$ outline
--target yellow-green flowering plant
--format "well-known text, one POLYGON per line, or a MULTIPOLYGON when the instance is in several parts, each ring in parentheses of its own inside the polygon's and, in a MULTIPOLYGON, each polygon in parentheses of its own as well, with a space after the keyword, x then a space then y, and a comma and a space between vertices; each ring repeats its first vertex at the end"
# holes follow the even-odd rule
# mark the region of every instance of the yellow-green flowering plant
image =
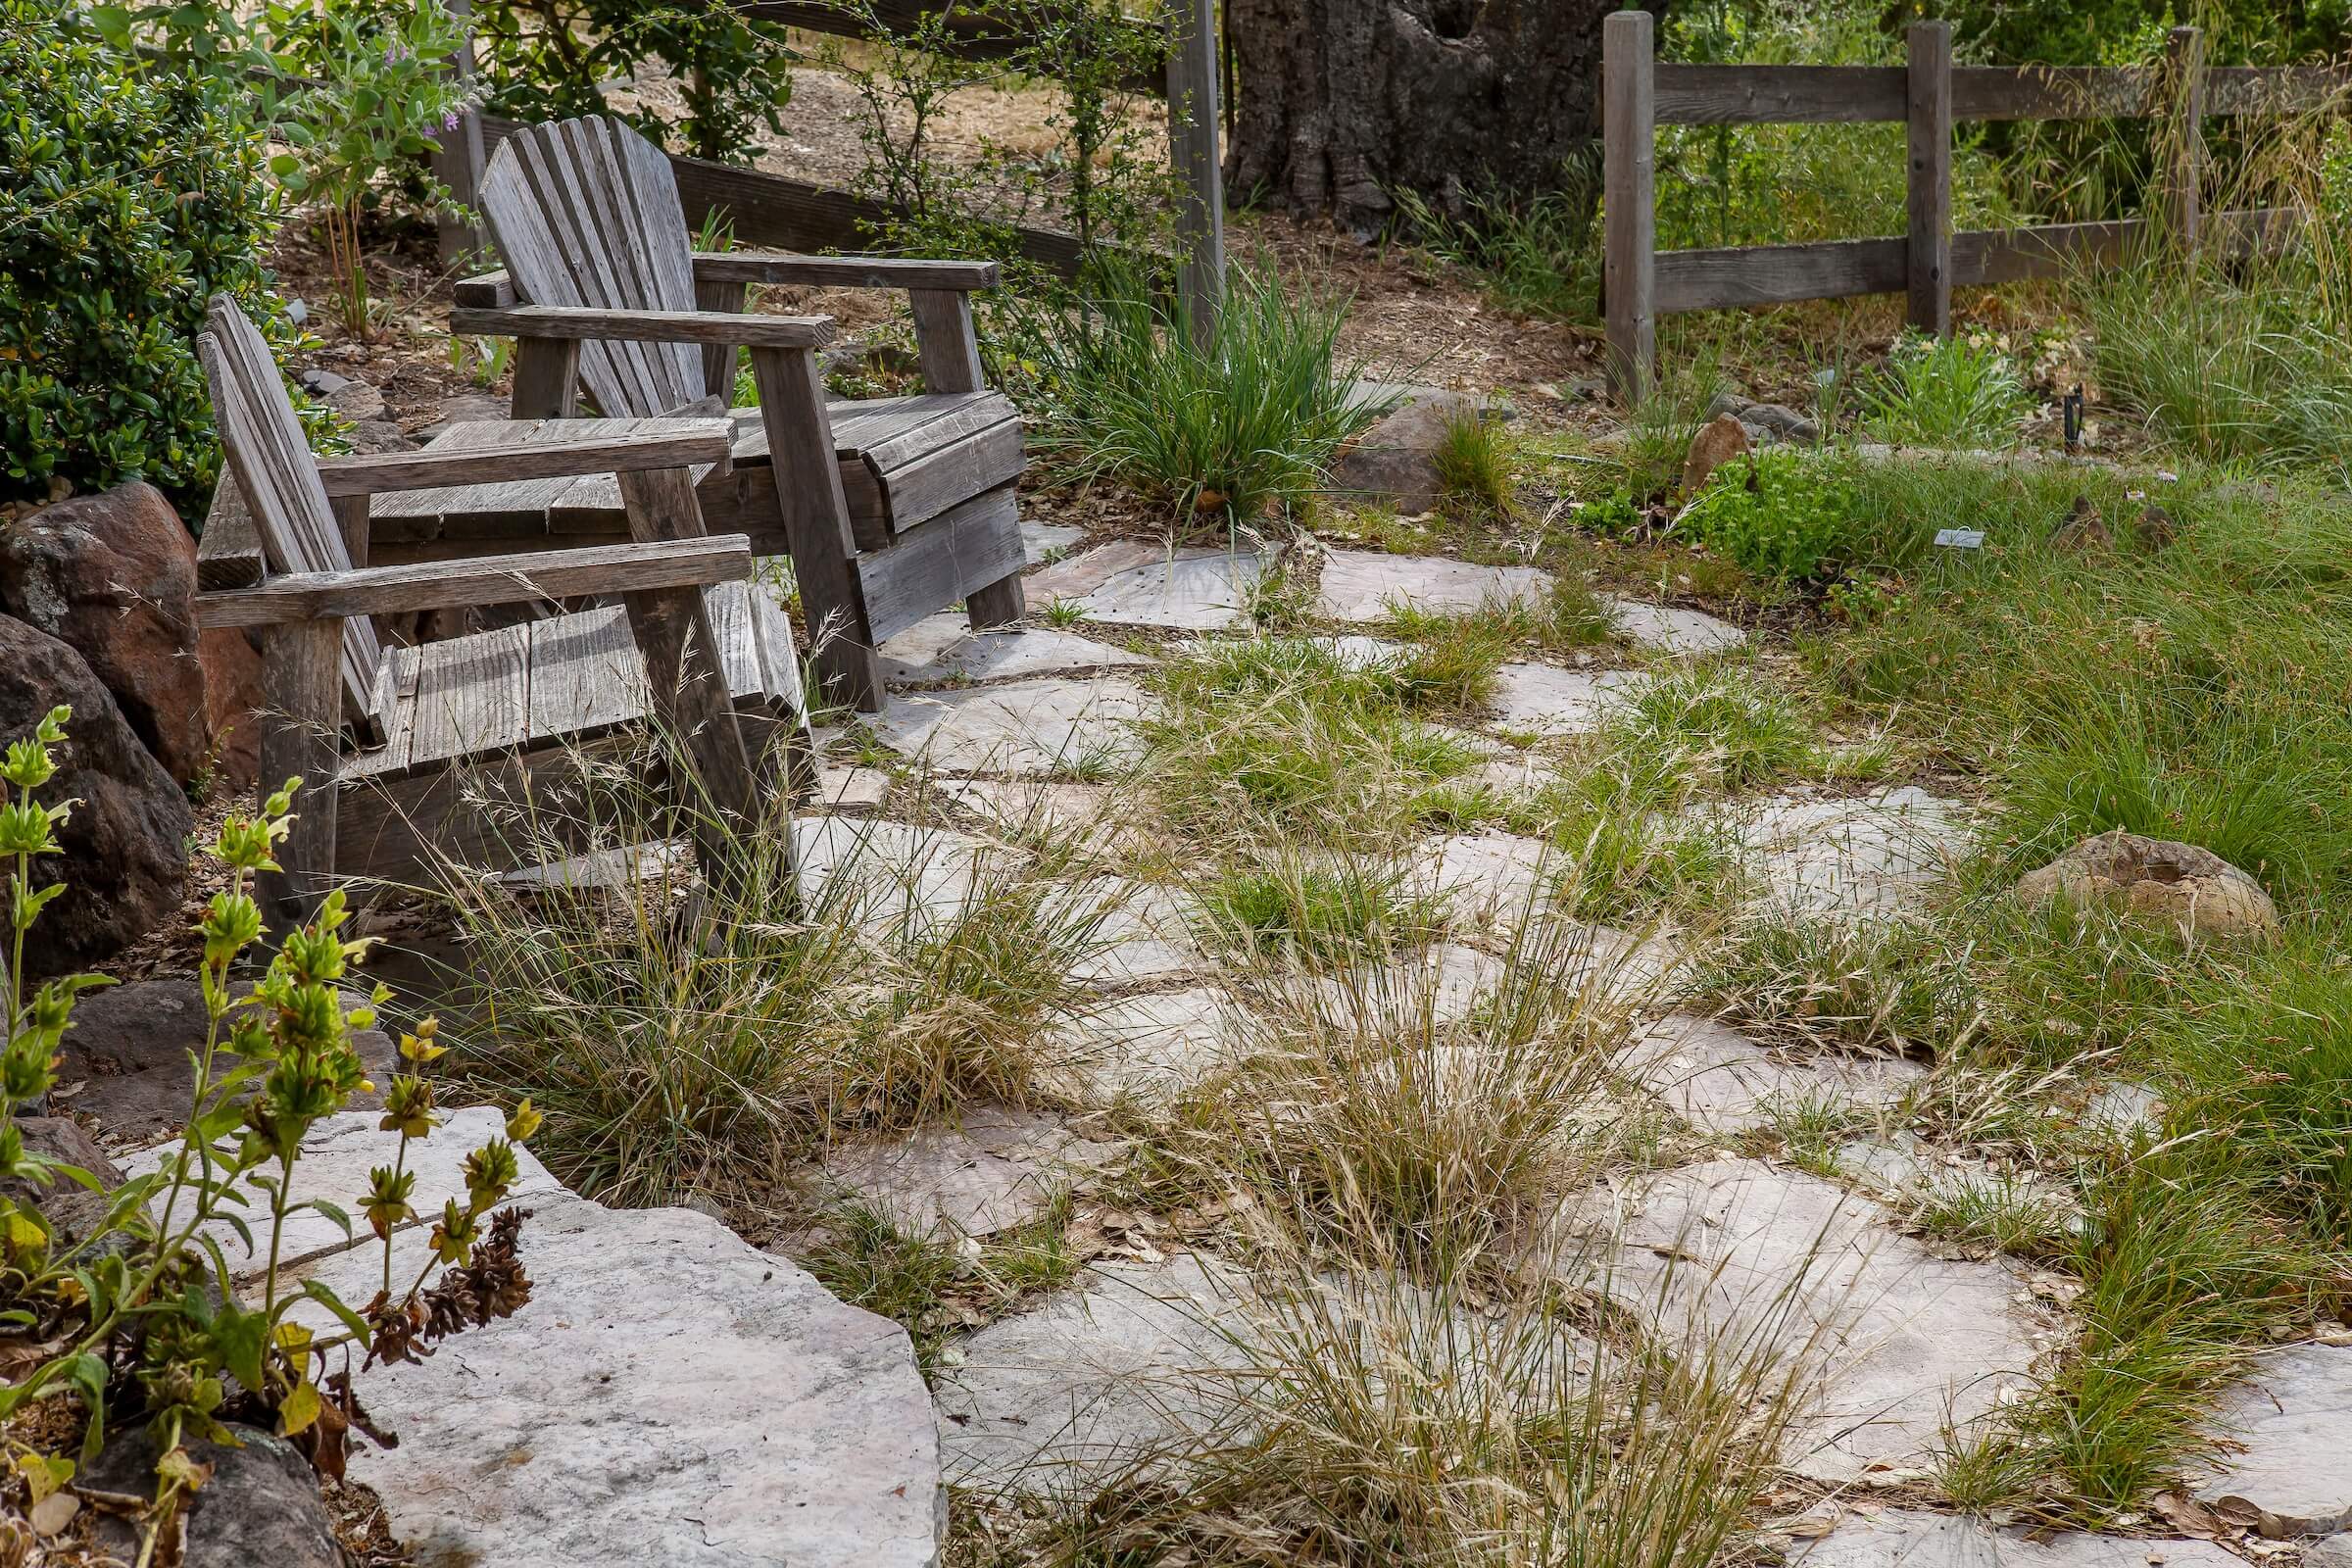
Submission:
MULTIPOLYGON (((371 1086, 353 1040, 390 996, 381 985, 358 1007, 346 995, 368 943, 341 935, 349 914, 341 892, 329 893, 314 922, 285 935, 260 978, 240 993, 232 975, 268 933, 252 888, 292 820, 299 780, 289 780, 251 817, 229 817, 210 848, 230 874, 202 915, 201 988, 208 1020, 184 1134, 160 1169, 116 1188, 94 1223, 53 1225, 40 1200, 0 1199, 0 1366, 19 1369, 0 1390, 0 1422, 46 1396, 72 1395, 84 1417, 78 1463, 95 1456, 113 1423, 145 1422, 158 1456, 152 1525, 167 1524, 207 1474, 185 1447, 191 1437, 233 1443, 230 1421, 269 1426, 297 1445, 322 1473, 341 1474, 350 1429, 374 1432, 352 1387, 353 1367, 428 1355, 430 1341, 514 1313, 531 1293, 515 1250, 523 1210, 503 1206, 520 1174, 516 1149, 540 1121, 525 1101, 497 1137, 466 1158, 466 1198, 449 1200, 431 1231, 426 1264, 413 1279, 393 1278, 393 1238, 415 1219, 411 1145, 432 1136, 440 1120, 427 1068, 445 1050, 430 1019, 400 1041, 404 1068, 385 1087, 381 1127, 399 1142, 356 1202, 383 1250, 383 1289, 355 1308, 314 1279, 287 1290, 276 1269, 287 1220, 307 1208, 353 1232, 351 1212, 326 1197, 301 1197, 297 1178, 306 1135, 371 1086), (224 1226, 268 1260, 257 1294, 239 1285, 216 1235, 224 1226), (291 1313, 306 1298, 330 1312, 339 1329, 318 1334, 291 1313)), ((5 1052, 0 1052, 0 1174, 17 1192, 51 1193, 60 1182, 102 1192, 92 1174, 28 1152, 14 1116, 47 1095, 76 996, 108 981, 88 974, 53 980, 24 995, 23 936, 66 884, 35 885, 37 860, 58 851, 55 831, 74 803, 41 803, 71 712, 59 707, 0 763, 0 862, 10 866, 5 1052)), ((14 1466, 37 1494, 70 1480, 76 1458, 24 1452, 14 1466)))

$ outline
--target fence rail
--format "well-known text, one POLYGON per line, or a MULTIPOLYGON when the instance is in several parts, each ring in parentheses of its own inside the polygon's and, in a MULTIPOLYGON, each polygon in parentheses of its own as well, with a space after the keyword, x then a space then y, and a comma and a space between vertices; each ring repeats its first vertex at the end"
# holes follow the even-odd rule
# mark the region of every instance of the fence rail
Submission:
POLYGON ((1639 402, 1654 372, 1655 317, 1691 311, 1905 292, 1912 325, 1948 334, 1952 288, 2058 275, 2085 261, 2120 258, 2156 233, 2239 254, 2275 250, 2289 242, 2301 215, 2290 208, 2202 213, 2203 118, 2308 112, 2341 103, 2352 76, 2333 67, 2205 68, 2199 30, 2175 28, 2163 66, 2134 69, 1954 67, 1948 23, 1916 23, 1906 31, 1907 64, 1886 67, 1663 65, 1654 60, 1654 23, 1647 12, 1624 11, 1603 24, 1604 285, 1611 378, 1628 404, 1639 402), (1659 253, 1655 248, 1655 129, 1661 124, 1848 123, 1902 122, 1908 126, 1907 232, 1901 236, 1659 253), (2171 121, 2158 218, 1956 232, 1951 229, 1951 129, 1959 122, 2161 117, 2171 121))

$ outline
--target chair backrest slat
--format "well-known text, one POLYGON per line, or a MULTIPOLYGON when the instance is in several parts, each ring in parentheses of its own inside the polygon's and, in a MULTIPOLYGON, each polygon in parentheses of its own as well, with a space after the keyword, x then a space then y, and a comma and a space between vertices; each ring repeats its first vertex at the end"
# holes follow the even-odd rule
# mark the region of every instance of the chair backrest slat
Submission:
MULTIPOLYGON (((691 244, 668 161, 659 150, 618 122, 599 116, 528 126, 501 144, 484 174, 477 200, 521 298, 530 305, 686 312, 696 308, 691 244)), ((692 344, 590 340, 581 345, 580 379, 601 414, 612 417, 658 417, 705 396, 702 351, 692 344)))
MULTIPOLYGON (((308 442, 266 341, 234 302, 221 295, 211 301, 208 330, 199 344, 225 457, 254 521, 269 569, 279 573, 350 570, 352 564, 308 442)), ((343 621, 342 677, 349 711, 375 720, 375 679, 382 649, 369 619, 353 615, 343 621)))

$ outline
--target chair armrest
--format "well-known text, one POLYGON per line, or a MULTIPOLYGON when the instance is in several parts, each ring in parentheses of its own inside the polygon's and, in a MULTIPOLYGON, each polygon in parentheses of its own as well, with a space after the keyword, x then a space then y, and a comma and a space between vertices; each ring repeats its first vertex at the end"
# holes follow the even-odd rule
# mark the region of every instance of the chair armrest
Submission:
POLYGON ((320 478, 329 498, 550 478, 581 476, 714 465, 714 471, 725 472, 732 437, 732 423, 722 418, 666 421, 676 428, 553 443, 388 454, 319 461, 320 478))
POLYGON ((530 553, 323 573, 288 573, 251 587, 197 594, 194 604, 200 627, 271 625, 337 617, 463 608, 669 588, 696 587, 752 577, 755 567, 748 536, 734 534, 530 553))
POLYGON ((693 265, 696 281, 914 289, 964 292, 996 287, 1002 270, 997 263, 904 259, 884 257, 818 257, 780 252, 738 251, 719 253, 694 253, 693 265))
POLYGON ((834 321, 826 317, 792 317, 703 311, 681 312, 608 309, 591 307, 520 306, 504 309, 453 309, 450 321, 451 332, 490 336, 680 342, 786 349, 822 348, 834 340, 834 321))
POLYGON ((491 309, 513 308, 522 302, 508 270, 501 270, 459 280, 452 286, 453 305, 463 308, 491 309))

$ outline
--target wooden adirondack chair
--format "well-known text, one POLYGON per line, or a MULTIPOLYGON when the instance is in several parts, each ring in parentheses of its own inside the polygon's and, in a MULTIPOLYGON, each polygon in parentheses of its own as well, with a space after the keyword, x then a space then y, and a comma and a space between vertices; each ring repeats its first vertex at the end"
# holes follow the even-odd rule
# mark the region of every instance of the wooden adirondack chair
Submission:
POLYGON ((489 870, 514 854, 469 789, 563 768, 574 751, 650 714, 677 735, 709 808, 696 812, 705 863, 725 851, 724 837, 758 819, 778 768, 763 778, 745 743, 790 745, 803 724, 790 625, 770 597, 746 586, 755 563, 747 536, 707 537, 693 500, 694 468, 725 462, 731 429, 719 418, 649 421, 616 436, 583 423, 577 440, 322 461, 313 458, 266 342, 231 301, 216 298, 200 345, 231 478, 269 565, 258 584, 198 594, 199 624, 260 628, 265 665, 261 774, 269 786, 298 774, 309 783, 261 897, 276 922, 304 919, 335 875, 395 876, 433 848, 489 870), (627 503, 634 542, 582 549, 366 568, 368 496, 400 490, 616 473, 627 503), (419 646, 386 647, 377 639, 372 614, 615 594, 621 605, 419 646))
POLYGON ((731 397, 737 347, 750 349, 760 407, 739 412, 731 474, 705 480, 701 502, 712 525, 742 527, 761 550, 789 551, 827 692, 869 711, 881 705, 876 645, 897 631, 961 599, 975 626, 1004 625, 1024 613, 1015 484, 1024 463, 1017 410, 984 383, 967 294, 997 282, 994 264, 693 251, 668 159, 628 127, 594 117, 532 126, 501 144, 485 172, 478 199, 507 270, 459 284, 452 331, 515 338, 514 416, 567 416, 583 387, 601 415, 655 416, 731 397), (816 353, 828 339, 786 318, 744 314, 751 283, 901 287, 910 294, 925 394, 868 401, 827 400, 816 353))

